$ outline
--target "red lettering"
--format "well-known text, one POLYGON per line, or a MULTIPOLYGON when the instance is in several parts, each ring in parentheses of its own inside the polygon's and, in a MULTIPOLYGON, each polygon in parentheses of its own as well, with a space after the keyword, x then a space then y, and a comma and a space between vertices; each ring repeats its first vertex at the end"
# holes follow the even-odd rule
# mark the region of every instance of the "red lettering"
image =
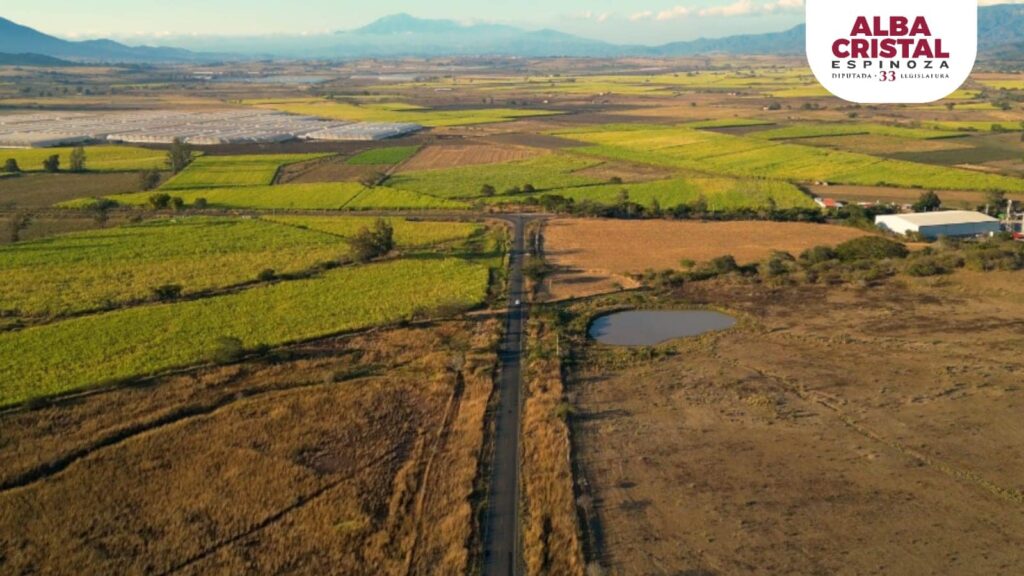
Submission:
POLYGON ((865 39, 855 39, 851 41, 851 47, 850 56, 853 58, 870 58, 869 54, 870 42, 865 39))
POLYGON ((847 39, 839 39, 834 43, 832 48, 834 56, 838 58, 849 58, 849 50, 843 50, 843 47, 848 47, 851 41, 847 39))
POLYGON ((857 18, 850 36, 859 36, 857 35, 871 36, 872 32, 869 24, 866 17, 861 16, 857 18))
POLYGON ((892 17, 891 19, 889 36, 905 36, 908 32, 908 19, 904 17, 892 17))
POLYGON ((910 31, 911 36, 921 35, 926 36, 931 36, 930 29, 925 18, 920 16, 915 19, 912 29, 910 31))
POLYGON ((941 59, 946 59, 950 58, 950 53, 943 51, 942 46, 942 39, 940 38, 935 40, 935 57, 941 59))

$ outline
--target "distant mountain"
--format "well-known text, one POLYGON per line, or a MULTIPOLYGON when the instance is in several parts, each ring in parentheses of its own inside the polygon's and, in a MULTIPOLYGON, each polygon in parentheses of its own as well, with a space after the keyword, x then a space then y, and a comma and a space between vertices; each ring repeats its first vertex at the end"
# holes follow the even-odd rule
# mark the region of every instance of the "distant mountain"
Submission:
POLYGON ((9 66, 59 67, 79 66, 73 62, 44 55, 28 53, 12 54, 0 53, 0 65, 9 66))
POLYGON ((324 56, 341 57, 457 56, 462 55, 539 57, 562 56, 610 56, 639 52, 640 48, 620 46, 600 41, 587 39, 554 30, 529 31, 507 25, 493 24, 463 24, 450 20, 420 19, 407 14, 398 14, 382 18, 364 27, 334 34, 335 43, 322 52, 324 56))
MULTIPOLYGON (((236 57, 330 59, 467 56, 546 57, 615 57, 642 56, 665 57, 719 53, 740 54, 801 55, 805 49, 805 26, 801 25, 780 32, 678 42, 657 46, 619 45, 552 30, 527 30, 502 24, 463 24, 452 20, 420 19, 405 13, 385 17, 360 28, 328 34, 307 36, 276 35, 252 37, 183 37, 161 40, 166 43, 184 45, 200 52, 193 52, 180 48, 134 47, 107 40, 75 42, 59 39, 0 18, 0 53, 17 54, 30 53, 78 61, 114 61, 129 62, 206 60, 231 58, 226 53, 234 53, 236 57)), ((979 14, 979 35, 981 54, 992 58, 1024 59, 1024 4, 981 7, 979 14)))
POLYGON ((157 61, 183 61, 195 59, 196 55, 186 50, 175 48, 161 48, 144 46, 134 47, 128 46, 109 40, 96 40, 73 42, 47 35, 25 26, 0 17, 0 53, 15 54, 33 54, 84 61, 107 61, 130 62, 157 61))

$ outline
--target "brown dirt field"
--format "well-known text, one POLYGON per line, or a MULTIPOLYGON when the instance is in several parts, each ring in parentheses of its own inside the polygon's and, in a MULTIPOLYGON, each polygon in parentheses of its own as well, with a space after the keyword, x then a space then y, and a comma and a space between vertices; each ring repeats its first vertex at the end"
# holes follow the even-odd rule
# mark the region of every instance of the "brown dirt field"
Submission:
POLYGON ((821 244, 833 245, 868 234, 864 231, 845 227, 798 223, 752 222, 714 222, 647 220, 555 219, 548 223, 544 232, 544 250, 547 261, 559 270, 549 278, 545 287, 553 299, 587 296, 637 286, 629 276, 650 269, 657 270, 679 268, 683 258, 701 262, 731 253, 740 263, 759 261, 778 249, 796 254, 808 248, 821 244))
POLYGON ((139 173, 97 173, 75 174, 63 174, 23 174, 19 176, 0 180, 0 207, 37 208, 48 207, 61 202, 86 197, 135 192, 141 190, 139 173))
POLYGON ((568 386, 579 414, 573 418, 574 453, 593 504, 591 557, 613 574, 797 574, 876 575, 903 574, 1016 575, 1024 563, 1024 432, 1019 423, 1024 397, 1021 385, 1024 297, 1018 273, 961 273, 940 280, 894 282, 874 289, 807 287, 770 288, 735 280, 687 285, 671 306, 706 305, 730 307, 743 319, 733 331, 667 345, 669 352, 654 358, 587 344, 568 386))
POLYGON ((370 175, 381 170, 379 166, 365 165, 349 165, 345 163, 349 156, 338 156, 284 167, 279 174, 277 184, 286 184, 358 181, 361 177, 370 175))
POLYGON ((401 166, 399 172, 439 169, 473 165, 492 164, 497 164, 529 159, 548 152, 540 149, 514 146, 472 143, 463 145, 450 144, 429 146, 419 152, 401 166))
POLYGON ((162 379, 151 384, 91 395, 31 411, 0 414, 0 573, 156 573, 217 574, 236 573, 453 574, 466 572, 474 559, 477 478, 484 441, 484 418, 492 388, 498 323, 492 321, 475 324, 460 322, 374 333, 295 347, 278 364, 256 361, 162 379))
MULTIPOLYGON (((911 204, 917 201, 923 192, 922 190, 886 187, 834 185, 830 186, 809 186, 808 189, 817 196, 832 198, 849 202, 871 202, 911 204)), ((968 191, 936 191, 945 206, 951 208, 972 208, 985 203, 985 193, 968 191)), ((1009 194, 1014 198, 1020 198, 1019 195, 1009 194)))
POLYGON ((669 178, 673 175, 672 171, 660 167, 619 162, 603 162, 579 171, 575 174, 606 181, 614 177, 620 178, 625 182, 644 182, 660 180, 669 178))

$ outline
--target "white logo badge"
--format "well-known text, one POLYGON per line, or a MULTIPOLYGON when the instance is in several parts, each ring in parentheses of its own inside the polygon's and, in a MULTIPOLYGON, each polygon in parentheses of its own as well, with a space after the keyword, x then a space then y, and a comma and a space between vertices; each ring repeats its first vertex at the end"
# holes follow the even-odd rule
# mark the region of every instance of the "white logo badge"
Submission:
POLYGON ((978 36, 978 0, 859 0, 850 2, 834 0, 806 0, 807 46, 808 61, 817 79, 828 91, 845 100, 860 103, 925 103, 937 101, 955 92, 970 76, 977 56, 978 36))

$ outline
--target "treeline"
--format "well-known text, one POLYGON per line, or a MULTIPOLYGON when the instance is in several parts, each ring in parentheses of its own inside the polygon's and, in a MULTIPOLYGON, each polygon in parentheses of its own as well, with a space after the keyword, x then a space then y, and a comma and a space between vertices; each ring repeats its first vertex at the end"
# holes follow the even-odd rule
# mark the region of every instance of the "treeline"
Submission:
POLYGON ((981 272, 1024 270, 1024 244, 1014 241, 1011 236, 1004 234, 979 242, 943 238, 922 250, 911 252, 904 244, 884 237, 870 236, 854 239, 834 247, 819 246, 806 250, 797 256, 784 252, 775 252, 761 262, 740 265, 732 256, 727 255, 699 264, 687 261, 681 263, 684 270, 648 271, 638 277, 645 285, 657 288, 677 288, 688 282, 699 282, 725 276, 731 276, 784 284, 800 283, 833 285, 854 284, 867 287, 900 274, 915 277, 941 276, 963 268, 981 272))

